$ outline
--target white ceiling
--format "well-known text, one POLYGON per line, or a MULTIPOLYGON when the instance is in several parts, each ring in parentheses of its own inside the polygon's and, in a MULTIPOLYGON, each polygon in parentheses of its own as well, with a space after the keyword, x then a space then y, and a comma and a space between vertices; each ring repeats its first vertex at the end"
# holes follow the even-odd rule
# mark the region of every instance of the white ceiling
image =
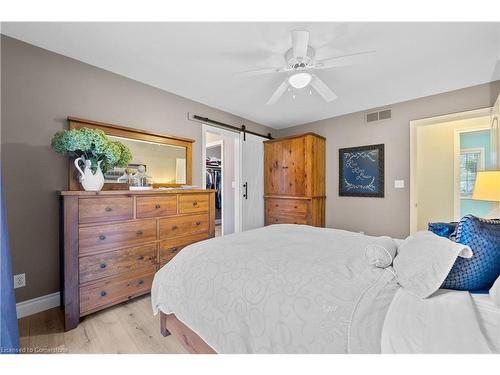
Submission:
POLYGON ((479 84, 500 78, 493 75, 500 56, 500 23, 278 23, 2 23, 2 33, 41 47, 243 117, 256 122, 276 128, 282 128, 479 84), (327 104, 314 91, 311 96, 308 89, 297 92, 295 101, 288 93, 274 106, 265 105, 268 98, 285 77, 283 73, 255 77, 235 78, 232 73, 253 69, 284 65, 283 54, 291 45, 290 30, 308 30, 310 34, 310 45, 315 48, 317 59, 368 50, 377 50, 376 54, 365 64, 316 72, 338 94, 338 99, 327 104))

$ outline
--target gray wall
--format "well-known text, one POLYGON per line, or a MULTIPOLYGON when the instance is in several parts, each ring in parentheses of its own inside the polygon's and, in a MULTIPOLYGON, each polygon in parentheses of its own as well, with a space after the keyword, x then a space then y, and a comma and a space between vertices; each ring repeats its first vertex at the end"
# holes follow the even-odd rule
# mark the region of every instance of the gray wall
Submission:
POLYGON ((500 90, 500 81, 386 106, 393 109, 391 121, 379 122, 369 125, 364 122, 364 111, 280 130, 278 135, 283 136, 311 131, 327 137, 326 158, 326 178, 327 196, 326 219, 328 227, 364 232, 373 235, 388 235, 403 238, 409 234, 409 190, 410 158, 409 146, 410 142, 409 121, 413 120, 492 106, 500 90), (338 197, 338 148, 358 146, 385 143, 385 198, 377 198, 338 197), (394 179, 405 179, 405 189, 394 189, 394 179))
POLYGON ((201 124, 186 120, 189 111, 235 125, 244 123, 251 129, 265 133, 274 131, 235 116, 109 72, 1 35, 1 126, 2 160, 13 266, 13 273, 26 273, 27 286, 16 290, 17 302, 59 291, 58 200, 56 191, 67 189, 67 159, 54 153, 49 147, 51 138, 55 132, 67 127, 66 117, 70 115, 195 139, 193 146, 193 184, 201 184, 201 124))

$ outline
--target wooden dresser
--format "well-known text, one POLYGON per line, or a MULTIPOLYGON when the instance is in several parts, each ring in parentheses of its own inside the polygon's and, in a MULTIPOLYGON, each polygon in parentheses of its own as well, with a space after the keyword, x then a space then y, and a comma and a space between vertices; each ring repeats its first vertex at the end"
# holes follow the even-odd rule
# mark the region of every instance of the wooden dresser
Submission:
POLYGON ((214 190, 155 190, 153 191, 103 191, 99 192, 67 191, 61 192, 63 217, 62 223, 63 271, 63 301, 65 313, 65 330, 74 329, 78 324, 81 317, 132 298, 149 292, 155 272, 170 260, 184 247, 192 243, 214 237, 215 229, 214 190))
POLYGON ((284 138, 271 140, 264 142, 264 161, 265 221, 266 225, 286 223, 304 224, 325 227, 325 138, 313 133, 307 133, 284 138))

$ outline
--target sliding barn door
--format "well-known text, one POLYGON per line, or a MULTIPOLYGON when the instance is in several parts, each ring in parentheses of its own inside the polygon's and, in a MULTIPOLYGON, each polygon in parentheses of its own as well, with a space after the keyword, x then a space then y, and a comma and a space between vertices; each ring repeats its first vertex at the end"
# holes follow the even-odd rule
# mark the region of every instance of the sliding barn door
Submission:
POLYGON ((241 134, 242 154, 242 169, 241 173, 242 177, 242 209, 241 213, 242 221, 242 231, 258 228, 264 226, 264 201, 263 197, 264 193, 264 146, 263 144, 264 138, 256 136, 247 133, 244 141, 241 134))

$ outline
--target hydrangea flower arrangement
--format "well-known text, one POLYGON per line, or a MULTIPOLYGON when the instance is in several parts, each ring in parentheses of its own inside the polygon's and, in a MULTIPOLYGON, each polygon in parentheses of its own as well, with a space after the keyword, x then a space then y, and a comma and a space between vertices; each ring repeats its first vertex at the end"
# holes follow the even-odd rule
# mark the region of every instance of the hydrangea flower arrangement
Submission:
POLYGON ((67 155, 71 157, 83 157, 91 162, 92 173, 96 172, 98 166, 98 162, 102 160, 101 168, 104 172, 115 167, 126 167, 132 159, 132 155, 128 147, 118 141, 110 140, 102 130, 87 128, 83 128, 59 131, 54 136, 51 142, 51 146, 54 151, 62 155, 67 155))

